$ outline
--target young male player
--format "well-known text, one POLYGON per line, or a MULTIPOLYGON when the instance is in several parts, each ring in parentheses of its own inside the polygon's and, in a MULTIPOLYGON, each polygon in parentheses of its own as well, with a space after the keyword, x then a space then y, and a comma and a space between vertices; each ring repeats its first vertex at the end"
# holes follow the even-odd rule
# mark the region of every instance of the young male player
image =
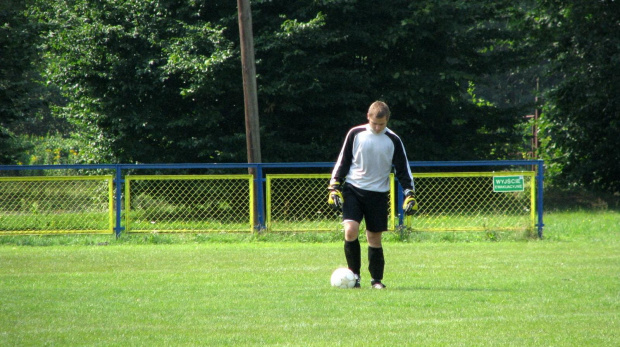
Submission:
POLYGON ((368 243, 368 262, 372 288, 381 289, 387 287, 382 283, 385 263, 381 239, 382 233, 387 230, 389 195, 390 184, 389 177, 393 166, 396 176, 404 190, 405 200, 402 208, 407 215, 418 209, 414 194, 414 183, 403 144, 400 139, 394 132, 387 128, 390 112, 388 105, 378 100, 370 105, 367 115, 368 123, 351 128, 347 135, 330 179, 328 203, 334 208, 342 210, 345 237, 344 250, 348 267, 355 273, 357 282, 355 287, 360 288, 361 248, 359 240, 360 224, 363 218, 366 223, 366 235, 368 243))

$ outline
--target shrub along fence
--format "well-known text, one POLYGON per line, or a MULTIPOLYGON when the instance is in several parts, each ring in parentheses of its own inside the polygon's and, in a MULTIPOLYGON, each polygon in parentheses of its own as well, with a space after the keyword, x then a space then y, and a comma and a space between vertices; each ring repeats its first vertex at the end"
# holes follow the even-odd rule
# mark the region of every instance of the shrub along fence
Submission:
MULTIPOLYGON (((327 187, 333 163, 329 162, 307 163, 149 164, 52 165, 27 166, 9 165, 0 166, 0 234, 44 234, 107 233, 119 236, 123 233, 184 232, 239 232, 334 231, 342 229, 339 212, 331 210, 327 204, 327 187)), ((402 216, 402 189, 392 175, 390 193, 389 230, 406 228, 422 231, 469 230, 493 231, 498 230, 535 230, 542 238, 543 226, 543 162, 539 160, 503 161, 411 162, 420 209, 412 216, 402 216)))

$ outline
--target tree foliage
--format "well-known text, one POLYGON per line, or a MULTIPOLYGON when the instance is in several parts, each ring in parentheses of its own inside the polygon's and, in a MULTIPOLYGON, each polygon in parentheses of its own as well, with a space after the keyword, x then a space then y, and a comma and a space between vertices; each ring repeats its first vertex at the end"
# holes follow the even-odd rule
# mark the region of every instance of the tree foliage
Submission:
POLYGON ((69 101, 59 112, 78 127, 79 132, 88 142, 89 160, 95 162, 115 161, 132 162, 220 161, 219 155, 231 156, 229 136, 242 129, 242 109, 238 106, 242 99, 231 100, 230 96, 239 95, 240 86, 234 44, 222 35, 224 28, 218 23, 217 4, 208 6, 195 2, 167 1, 147 2, 138 0, 102 1, 75 0, 57 2, 39 1, 35 15, 50 26, 46 42, 47 62, 46 77, 59 86, 69 101), (215 17, 213 21, 203 17, 205 13, 215 17), (237 79, 230 78, 234 68, 237 79))
MULTIPOLYGON (((253 12, 263 150, 263 158, 268 161, 321 161, 334 160, 343 137, 349 127, 364 122, 366 109, 373 100, 382 99, 391 105, 394 117, 391 126, 405 137, 411 159, 417 160, 506 158, 521 138, 514 125, 521 121, 521 115, 475 99, 470 94, 480 75, 506 69, 511 58, 510 42, 512 34, 506 25, 513 10, 507 1, 479 2, 430 0, 419 2, 402 1, 336 0, 332 1, 259 1, 254 3, 253 12)), ((59 113, 78 126, 80 135, 89 141, 91 161, 132 161, 155 162, 201 161, 244 161, 243 106, 236 7, 228 1, 173 1, 106 0, 96 2, 85 0, 51 2, 40 0, 35 7, 37 18, 51 26, 46 38, 47 78, 61 88, 69 103, 59 113)))
POLYGON ((558 81, 546 91, 543 124, 545 149, 549 162, 559 174, 557 181, 568 187, 578 186, 620 193, 620 95, 616 92, 620 86, 620 4, 614 0, 593 1, 585 0, 566 2, 542 0, 533 20, 535 41, 542 49, 542 57, 549 60, 550 69, 548 77, 558 81))
POLYGON ((37 55, 35 45, 37 41, 36 28, 28 19, 20 14, 25 6, 19 1, 8 1, 0 3, 0 164, 15 164, 21 152, 25 149, 17 140, 13 128, 16 123, 32 114, 34 105, 30 91, 35 88, 31 78, 33 70, 30 65, 37 55))
MULTIPOLYGON (((613 0, 564 2, 552 0, 491 1, 439 0, 408 1, 404 0, 256 0, 252 4, 262 151, 264 161, 335 161, 343 137, 351 126, 364 123, 368 105, 378 99, 386 101, 393 111, 389 126, 403 137, 410 160, 459 160, 523 158, 525 115, 532 113, 536 81, 540 81, 545 110, 541 123, 544 153, 564 181, 618 192, 618 95, 610 92, 618 88, 618 2, 613 0)), ((241 162, 246 160, 243 97, 236 2, 220 0, 66 0, 60 1, 30 0, 15 7, 3 7, 1 86, 2 131, 6 137, 17 129, 35 129, 33 113, 36 98, 54 104, 54 115, 73 124, 76 136, 84 142, 81 158, 88 162, 241 162), (38 77, 48 89, 36 91, 34 83, 20 84, 38 77), (27 63, 17 57, 32 57, 27 63)))
POLYGON ((513 126, 522 121, 522 113, 475 100, 470 93, 483 75, 507 69, 518 54, 511 50, 510 42, 515 34, 507 30, 513 9, 507 1, 484 2, 452 1, 360 1, 334 0, 326 1, 302 2, 303 6, 296 7, 276 2, 265 2, 258 5, 256 27, 259 33, 258 50, 262 109, 261 118, 266 134, 280 134, 265 142, 269 153, 283 153, 279 159, 296 158, 295 153, 303 153, 311 159, 334 160, 343 136, 351 125, 363 123, 368 105, 377 98, 385 101, 392 107, 393 117, 389 125, 405 138, 409 156, 412 160, 454 160, 506 158, 521 138, 513 126), (314 148, 314 153, 303 152, 303 148, 314 148), (282 122, 293 118, 296 122, 282 122))

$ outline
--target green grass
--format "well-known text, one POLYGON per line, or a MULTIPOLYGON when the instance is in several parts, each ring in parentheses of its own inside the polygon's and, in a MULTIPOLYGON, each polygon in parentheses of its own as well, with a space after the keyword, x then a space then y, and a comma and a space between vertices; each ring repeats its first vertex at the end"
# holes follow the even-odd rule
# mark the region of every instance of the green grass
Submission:
POLYGON ((4 233, 31 232, 70 232, 74 230, 83 231, 87 231, 91 230, 104 231, 111 229, 109 212, 81 212, 50 213, 32 214, 17 214, 4 213, 0 214, 0 234, 4 233))
POLYGON ((587 211, 546 215, 545 240, 501 234, 491 237, 485 233, 412 233, 404 242, 396 232, 386 235, 386 291, 370 290, 367 273, 363 272, 364 287, 360 290, 340 290, 329 287, 330 271, 345 264, 339 233, 297 233, 266 235, 230 234, 198 235, 127 235, 119 239, 102 235, 71 236, 63 237, 22 236, 0 237, 0 341, 7 346, 76 345, 126 346, 137 345, 284 345, 307 346, 347 345, 388 346, 416 345, 433 346, 618 346, 620 341, 620 213, 587 211))

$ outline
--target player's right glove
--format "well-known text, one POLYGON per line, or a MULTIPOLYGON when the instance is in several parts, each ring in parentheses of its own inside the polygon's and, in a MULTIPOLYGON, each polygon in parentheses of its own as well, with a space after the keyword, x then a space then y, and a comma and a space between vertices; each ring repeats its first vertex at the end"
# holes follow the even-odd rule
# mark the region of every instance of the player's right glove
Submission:
POLYGON ((408 189, 404 191, 405 198, 403 204, 403 211, 405 215, 410 215, 415 214, 413 213, 419 209, 418 204, 415 198, 414 194, 415 193, 411 190, 408 189))
POLYGON ((340 182, 335 182, 330 184, 328 188, 329 193, 328 196, 328 203, 332 209, 337 211, 341 211, 344 201, 342 194, 342 188, 340 182))

